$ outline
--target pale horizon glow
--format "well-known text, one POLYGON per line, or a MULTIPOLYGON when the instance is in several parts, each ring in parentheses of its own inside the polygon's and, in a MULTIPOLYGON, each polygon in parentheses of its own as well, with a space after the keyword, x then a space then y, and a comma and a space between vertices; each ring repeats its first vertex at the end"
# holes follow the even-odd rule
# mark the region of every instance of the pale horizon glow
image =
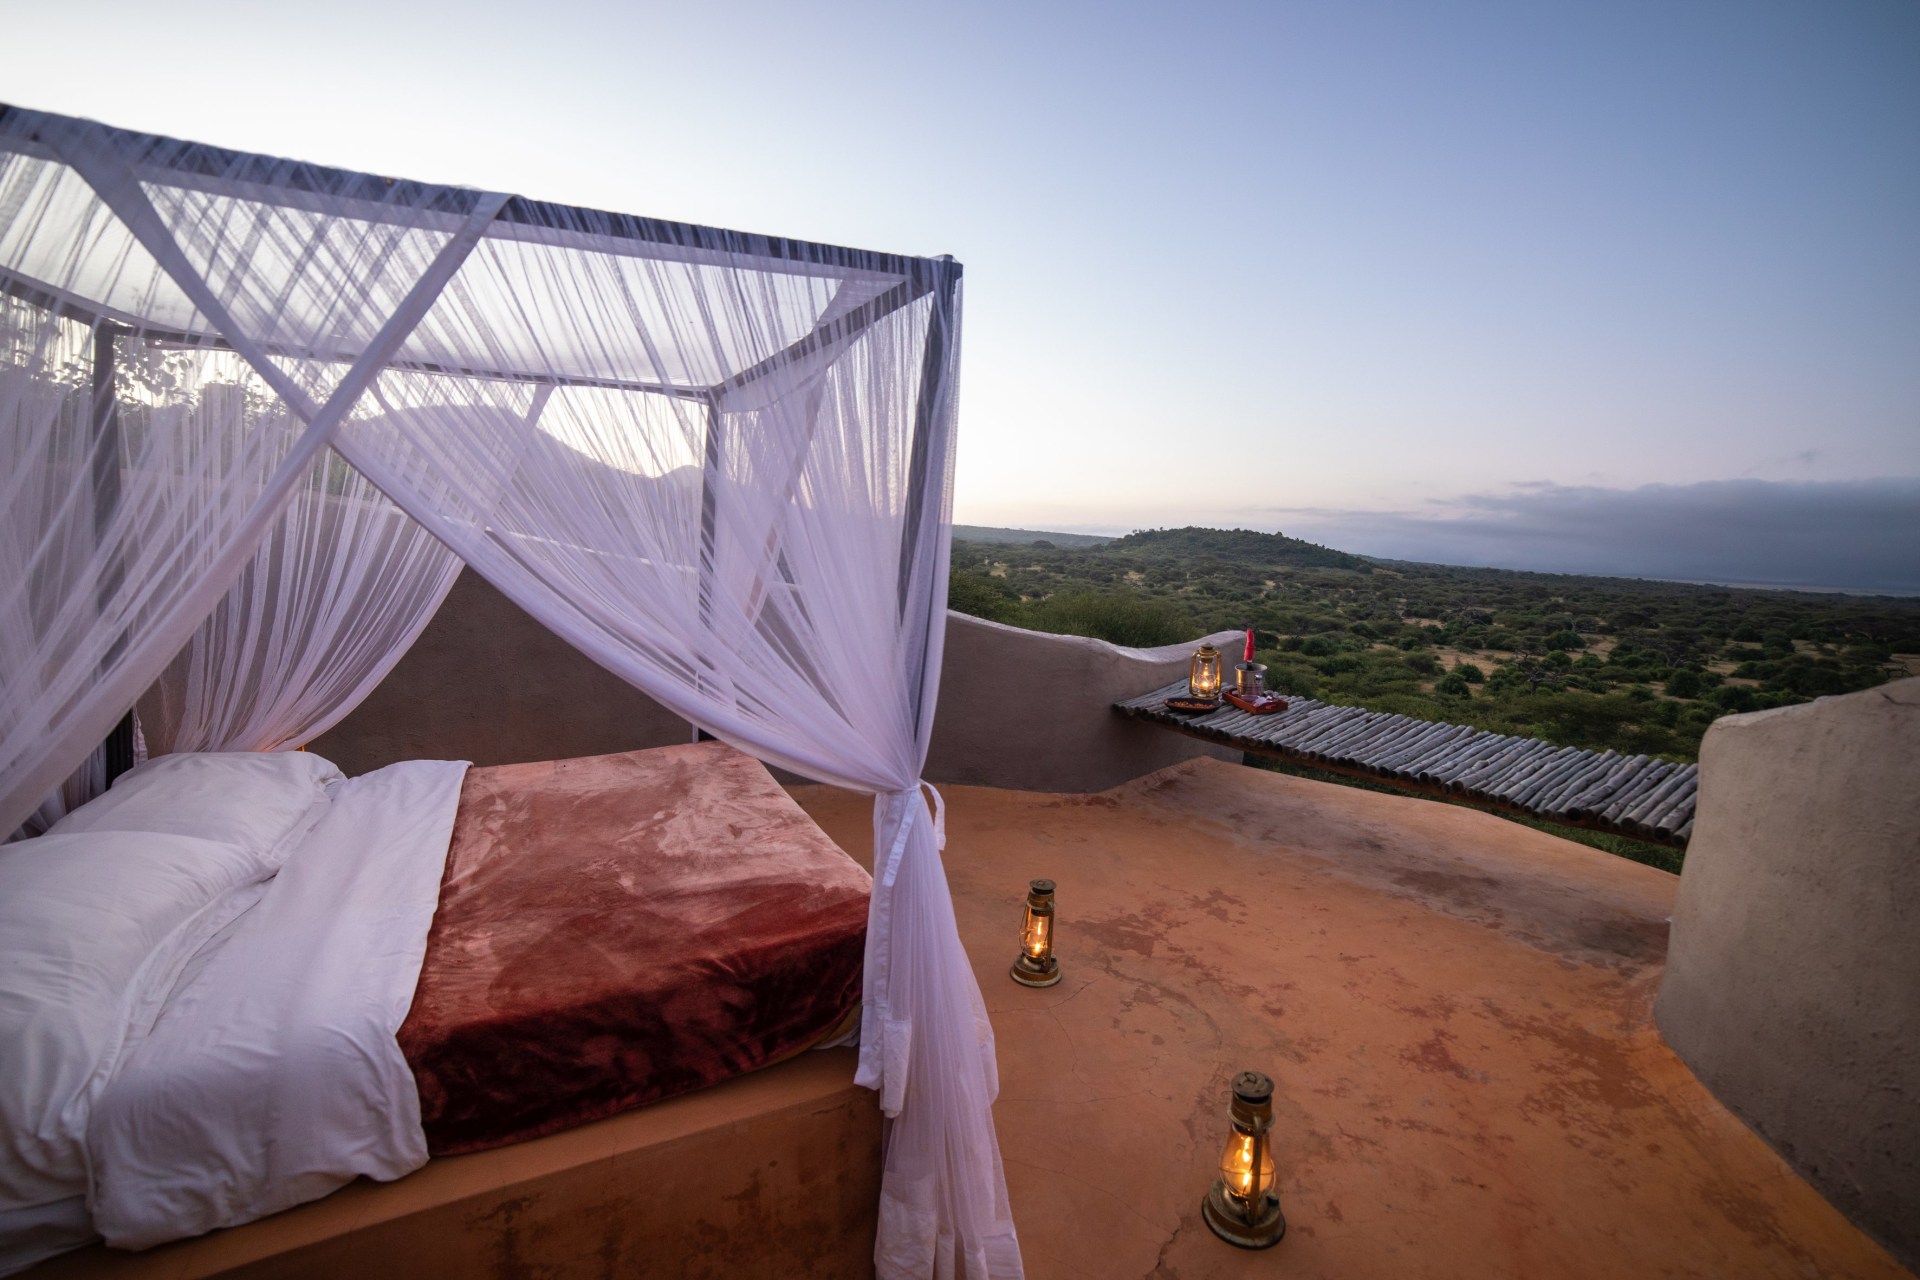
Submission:
POLYGON ((957 521, 1065 531, 1204 524, 1276 529, 1374 555, 1485 556, 1510 566, 1646 573, 1673 539, 1696 543, 1709 577, 1854 583, 1853 565, 1872 561, 1871 584, 1919 586, 1920 392, 1920 6, 1893 0, 1833 6, 1761 0, 1599 6, 1359 4, 828 6, 478 3, 447 13, 401 5, 256 6, 221 0, 183 11, 126 3, 0 2, 11 57, 0 100, 235 147, 624 211, 915 254, 951 253, 967 266, 957 521))

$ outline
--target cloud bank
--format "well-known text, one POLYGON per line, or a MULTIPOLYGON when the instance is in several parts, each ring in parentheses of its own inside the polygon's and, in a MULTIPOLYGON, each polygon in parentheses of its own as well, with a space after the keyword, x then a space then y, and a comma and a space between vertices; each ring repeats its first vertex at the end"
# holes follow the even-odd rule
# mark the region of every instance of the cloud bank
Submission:
POLYGON ((1920 476, 1853 482, 1785 482, 1748 479, 1616 489, 1534 482, 1431 504, 1425 511, 1389 512, 1304 508, 1268 509, 1259 514, 1288 533, 1349 551, 1399 559, 1568 573, 1920 593, 1920 476))

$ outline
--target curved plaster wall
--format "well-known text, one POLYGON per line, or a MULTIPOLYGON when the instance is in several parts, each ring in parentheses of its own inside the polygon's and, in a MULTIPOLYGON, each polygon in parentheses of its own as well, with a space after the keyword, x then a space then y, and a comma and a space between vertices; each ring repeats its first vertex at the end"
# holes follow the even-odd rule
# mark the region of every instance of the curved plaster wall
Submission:
POLYGON ((1667 1040, 1706 1085, 1858 1225, 1880 1239, 1909 1267, 1920 1267, 1920 678, 1809 704, 1720 719, 1702 743, 1699 810, 1683 869, 1656 1019, 1667 1040))
MULTIPOLYGON (((1041 791, 1098 792, 1166 766, 1203 755, 1238 763, 1243 755, 1121 716, 1110 709, 1114 701, 1146 692, 1184 676, 1198 641, 1148 650, 1124 648, 1097 639, 1039 633, 949 612, 939 707, 925 772, 929 781, 1041 791)), ((1207 637, 1228 653, 1237 651, 1239 632, 1224 632, 1207 637)))
MULTIPOLYGON (((460 758, 487 765, 601 754, 690 741, 692 726, 554 636, 477 574, 462 571, 440 610, 411 649, 359 708, 309 745, 353 775, 408 758, 460 758)), ((1133 651, 1091 639, 1035 633, 950 613, 939 707, 927 770, 928 780, 1035 790, 1098 791, 1179 761, 1203 755, 1238 761, 1240 755, 1117 716, 1110 703, 1169 682, 1185 672, 1192 645, 1133 651)), ((1237 633, 1222 633, 1215 642, 1231 642, 1237 633)))
POLYGON ((689 724, 578 652, 514 604, 478 574, 462 570, 438 612, 409 651, 360 706, 308 746, 353 776, 407 758, 465 759, 482 766, 612 753, 693 740, 689 724))

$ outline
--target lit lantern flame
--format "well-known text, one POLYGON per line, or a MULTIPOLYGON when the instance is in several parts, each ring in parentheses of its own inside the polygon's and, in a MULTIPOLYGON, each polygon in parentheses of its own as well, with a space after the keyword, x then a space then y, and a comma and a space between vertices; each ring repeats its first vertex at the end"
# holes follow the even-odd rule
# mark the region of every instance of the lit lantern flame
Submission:
POLYGON ((1266 1133, 1244 1133, 1236 1128, 1231 1134, 1222 1157, 1221 1173, 1228 1190, 1239 1200, 1256 1204, 1262 1202, 1275 1185, 1275 1169, 1266 1133))
POLYGON ((1047 914, 1037 914, 1028 909, 1022 933, 1022 946, 1025 954, 1037 960, 1047 958, 1051 952, 1052 916, 1047 914))
POLYGON ((1222 680, 1221 659, 1218 649, 1210 643, 1204 643, 1196 650, 1191 660, 1189 685, 1191 697, 1207 699, 1217 698, 1220 694, 1222 680))

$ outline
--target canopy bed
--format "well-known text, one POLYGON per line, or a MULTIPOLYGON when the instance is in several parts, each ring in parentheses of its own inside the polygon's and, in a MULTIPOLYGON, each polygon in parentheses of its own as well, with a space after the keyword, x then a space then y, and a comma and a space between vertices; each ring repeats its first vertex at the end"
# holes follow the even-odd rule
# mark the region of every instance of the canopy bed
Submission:
MULTIPOLYGON (((588 835, 601 860, 517 865, 542 803, 585 814, 578 774, 627 795, 649 769, 679 770, 675 793, 757 785, 720 746, 668 763, 551 765, 543 776, 417 761, 348 781, 296 764, 270 841, 252 812, 219 827, 220 791, 190 778, 257 752, 282 761, 353 708, 407 650, 464 562, 570 644, 722 742, 770 765, 875 796, 872 887, 753 826, 703 843, 696 881, 730 860, 771 862, 833 890, 801 933, 847 964, 859 948, 859 1075, 889 1117, 875 1259, 882 1277, 1021 1274, 992 1122, 994 1042, 946 895, 937 802, 920 784, 941 664, 958 350, 959 265, 673 223, 317 167, 0 106, 0 659, 0 829, 28 835, 3 849, 18 886, 97 865, 111 882, 158 847, 173 878, 136 903, 115 964, 95 970, 101 1013, 65 1095, 27 1100, 84 1141, 91 1207, 135 1204, 157 1185, 153 1081, 186 1078, 208 1033, 285 1011, 248 983, 308 980, 273 942, 302 921, 331 921, 333 946, 418 950, 418 985, 342 996, 387 1033, 404 1073, 333 1108, 387 1124, 386 1177, 427 1151, 505 1140, 646 1099, 554 1059, 575 1104, 481 1133, 459 1116, 457 1079, 499 1076, 483 1063, 505 1036, 597 1036, 642 1006, 609 1013, 610 991, 712 1004, 692 969, 581 975, 564 1009, 494 998, 436 975, 435 947, 471 954, 499 941, 533 964, 540 938, 502 939, 500 896, 532 901, 558 881, 606 889, 645 874, 620 840, 588 835), (146 826, 88 829, 118 795, 138 798, 160 774, 190 781, 147 807, 146 826), (83 805, 138 754, 129 712, 136 702, 151 763, 83 805), (369 902, 411 906, 413 923, 366 932, 369 902), (865 895, 863 941, 845 917, 848 888, 865 895), (382 838, 345 835, 348 810, 382 838), (306 869, 352 864, 350 884, 306 869)), ((661 1043, 674 1088, 804 1047, 853 980, 812 993, 808 1017, 758 1027, 750 1053, 661 1043)), ((264 1169, 253 1208, 266 1211, 327 1190, 264 1169)), ((54 1202, 26 1176, 0 1186, 0 1224, 54 1202)), ((211 1102, 180 1114, 211 1150, 242 1120, 211 1102)), ((784 954, 770 942, 752 960, 777 989, 784 954)), ((639 907, 611 893, 600 903, 605 930, 639 907)), ((658 1033, 702 1025, 694 1013, 654 1018, 658 1033)), ((191 1230, 229 1218, 165 1207, 191 1230)))

